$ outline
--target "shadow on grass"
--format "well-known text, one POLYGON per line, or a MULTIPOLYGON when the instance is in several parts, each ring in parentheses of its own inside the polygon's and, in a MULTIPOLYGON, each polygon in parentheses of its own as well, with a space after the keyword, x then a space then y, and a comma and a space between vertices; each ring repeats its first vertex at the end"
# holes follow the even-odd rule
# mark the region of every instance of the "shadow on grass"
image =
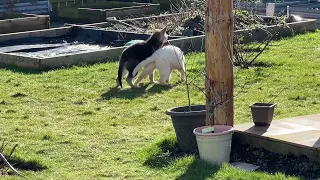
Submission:
POLYGON ((21 158, 17 157, 13 157, 7 160, 12 164, 12 165, 15 169, 16 168, 20 170, 33 171, 39 171, 44 170, 48 168, 47 166, 43 165, 39 162, 36 160, 25 160, 21 158))
POLYGON ((5 65, 1 65, 0 63, 1 68, 0 69, 8 70, 16 73, 29 74, 42 74, 43 72, 47 72, 45 71, 37 70, 33 69, 21 68, 13 66, 5 65))
POLYGON ((254 67, 262 67, 267 68, 275 66, 276 64, 271 62, 267 62, 257 61, 258 62, 253 62, 252 65, 254 67))
POLYGON ((181 151, 176 140, 175 136, 166 137, 161 139, 143 151, 144 160, 143 165, 156 169, 165 168, 175 163, 180 159, 187 158, 191 156, 196 156, 191 163, 187 162, 186 166, 186 171, 177 178, 175 178, 180 180, 185 179, 195 179, 195 178, 200 180, 205 179, 209 177, 214 176, 215 173, 219 171, 219 168, 199 159, 197 152, 187 153, 181 151))
POLYGON ((115 87, 110 89, 105 93, 102 94, 101 97, 102 100, 110 100, 114 98, 129 99, 134 99, 138 97, 140 97, 147 93, 149 94, 153 94, 160 93, 164 91, 166 91, 174 87, 175 85, 168 86, 156 85, 158 84, 152 85, 152 87, 147 90, 147 88, 152 84, 146 84, 144 85, 143 85, 138 88, 131 88, 125 89, 115 88, 115 87))
POLYGON ((187 169, 182 175, 175 179, 179 180, 192 179, 203 180, 213 176, 221 169, 217 166, 214 166, 198 158, 196 158, 187 168, 187 169))
POLYGON ((181 151, 175 138, 173 137, 168 137, 163 139, 162 139, 156 143, 146 150, 147 157, 144 162, 143 165, 145 165, 152 168, 162 168, 166 167, 176 159, 176 158, 183 157, 190 154, 185 153, 181 151))
POLYGON ((250 62, 249 60, 247 61, 235 62, 234 65, 239 68, 242 69, 248 69, 252 67, 261 68, 268 68, 276 66, 276 64, 271 62, 266 62, 258 61, 250 62))

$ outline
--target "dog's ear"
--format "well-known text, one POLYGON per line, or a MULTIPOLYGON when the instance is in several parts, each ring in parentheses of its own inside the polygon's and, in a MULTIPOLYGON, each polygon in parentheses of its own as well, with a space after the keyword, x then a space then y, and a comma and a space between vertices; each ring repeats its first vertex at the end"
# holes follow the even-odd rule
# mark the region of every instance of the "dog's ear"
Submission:
POLYGON ((167 30, 167 26, 165 26, 160 32, 163 34, 165 34, 167 30))

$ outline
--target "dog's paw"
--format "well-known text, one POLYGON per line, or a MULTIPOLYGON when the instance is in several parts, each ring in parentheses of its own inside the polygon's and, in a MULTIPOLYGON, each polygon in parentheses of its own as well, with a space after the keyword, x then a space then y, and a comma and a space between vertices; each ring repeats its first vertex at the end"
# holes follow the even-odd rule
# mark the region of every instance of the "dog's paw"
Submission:
POLYGON ((139 85, 137 86, 141 87, 145 85, 144 83, 139 83, 139 85))
POLYGON ((134 86, 139 87, 140 87, 144 85, 145 84, 141 82, 139 83, 134 83, 134 86))
POLYGON ((131 88, 135 89, 140 87, 136 85, 132 85, 131 88))
POLYGON ((118 83, 112 88, 116 89, 117 88, 121 88, 121 87, 118 83))
POLYGON ((165 82, 160 82, 159 85, 165 86, 169 86, 169 84, 165 82))

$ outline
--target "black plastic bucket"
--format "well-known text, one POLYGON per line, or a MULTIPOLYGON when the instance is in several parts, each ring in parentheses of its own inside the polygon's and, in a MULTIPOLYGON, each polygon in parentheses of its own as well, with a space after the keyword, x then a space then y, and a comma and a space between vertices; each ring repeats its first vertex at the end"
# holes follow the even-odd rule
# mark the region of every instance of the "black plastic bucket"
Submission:
POLYGON ((197 149, 197 143, 195 135, 194 136, 193 131, 195 128, 205 126, 206 112, 206 105, 192 105, 191 107, 191 111, 189 111, 189 106, 185 106, 173 108, 166 111, 166 114, 171 116, 172 121, 175 131, 178 143, 179 146, 182 151, 189 152, 193 151, 197 149))

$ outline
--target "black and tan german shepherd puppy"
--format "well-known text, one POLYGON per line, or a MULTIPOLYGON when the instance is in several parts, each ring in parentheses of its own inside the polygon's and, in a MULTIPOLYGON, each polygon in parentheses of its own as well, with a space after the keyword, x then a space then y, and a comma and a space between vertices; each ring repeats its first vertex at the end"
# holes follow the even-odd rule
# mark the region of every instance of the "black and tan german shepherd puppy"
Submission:
POLYGON ((145 41, 134 44, 126 48, 122 53, 121 57, 120 57, 118 73, 117 80, 117 86, 115 87, 121 87, 122 89, 122 79, 126 74, 128 70, 128 75, 126 79, 127 83, 133 88, 135 87, 132 82, 133 78, 134 78, 132 73, 136 66, 142 61, 149 57, 157 50, 162 47, 167 43, 168 37, 167 32, 166 34, 167 29, 166 26, 165 28, 159 31, 157 31, 150 37, 146 40, 145 41))

